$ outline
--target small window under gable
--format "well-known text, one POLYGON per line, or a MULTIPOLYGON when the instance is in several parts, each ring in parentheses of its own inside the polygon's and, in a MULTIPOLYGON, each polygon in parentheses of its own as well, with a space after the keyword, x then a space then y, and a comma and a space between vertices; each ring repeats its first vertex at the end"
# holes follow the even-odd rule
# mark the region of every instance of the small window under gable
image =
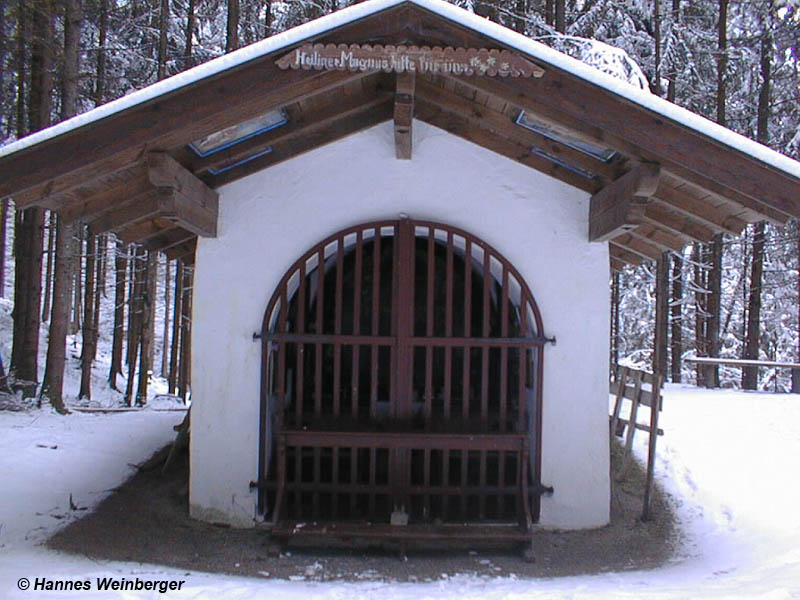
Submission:
MULTIPOLYGON (((555 127, 521 111, 520 112, 515 122, 521 126, 554 141, 561 143, 573 149, 583 153, 597 160, 607 163, 611 161, 617 154, 616 149, 596 145, 576 138, 564 132, 560 131, 555 127)), ((552 156, 546 155, 550 160, 554 160, 552 156)), ((562 161, 557 161, 563 166, 569 166, 564 165, 562 161)), ((571 166, 571 170, 575 170, 571 166)))
MULTIPOLYGON (((205 157, 235 145, 241 142, 286 124, 290 120, 284 108, 279 110, 271 111, 249 120, 223 129, 188 143, 191 149, 200 157, 205 157)), ((250 160, 256 156, 252 156, 236 164, 250 160)), ((231 168, 237 165, 231 165, 227 168, 231 168)))

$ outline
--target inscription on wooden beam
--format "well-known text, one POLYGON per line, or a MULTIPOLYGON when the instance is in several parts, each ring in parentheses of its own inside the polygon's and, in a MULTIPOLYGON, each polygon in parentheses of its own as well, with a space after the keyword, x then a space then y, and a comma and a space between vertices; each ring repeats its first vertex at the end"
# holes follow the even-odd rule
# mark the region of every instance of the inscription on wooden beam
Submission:
POLYGON ((409 71, 396 74, 396 91, 394 109, 395 143, 396 147, 396 158, 401 159, 412 159, 412 125, 414 110, 415 78, 415 74, 409 71))
POLYGON ((642 163, 592 196, 590 205, 589 240, 595 242, 603 242, 632 229, 643 223, 644 210, 650 201, 658 186, 660 175, 660 168, 659 164, 642 163))
POLYGON ((466 48, 391 45, 327 44, 307 44, 296 49, 276 61, 276 65, 281 69, 336 70, 364 72, 375 71, 471 76, 476 75, 508 77, 542 77, 544 69, 519 55, 507 50, 466 48))

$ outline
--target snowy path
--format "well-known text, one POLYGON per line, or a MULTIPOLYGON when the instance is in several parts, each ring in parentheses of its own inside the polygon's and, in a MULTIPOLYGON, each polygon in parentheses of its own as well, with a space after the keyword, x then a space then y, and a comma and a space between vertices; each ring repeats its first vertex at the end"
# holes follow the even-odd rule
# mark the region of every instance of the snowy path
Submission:
POLYGON ((171 426, 182 419, 181 413, 148 411, 121 415, 74 415, 64 419, 42 410, 31 414, 0 414, 0 598, 177 598, 196 599, 281 598, 285 600, 371 598, 386 600, 420 600, 457 597, 462 599, 615 598, 766 598, 773 600, 800 598, 800 485, 796 476, 800 451, 800 396, 698 390, 688 387, 671 387, 667 390, 662 423, 667 434, 661 440, 658 478, 679 502, 678 513, 686 539, 674 563, 656 571, 616 573, 556 579, 523 580, 511 577, 489 578, 466 574, 431 583, 414 584, 381 582, 345 583, 258 580, 171 570, 157 566, 97 561, 54 553, 36 545, 77 513, 69 508, 69 494, 77 506, 91 506, 132 472, 128 464, 138 462, 173 436, 171 426), (63 592, 20 591, 16 584, 20 577, 82 581, 105 577, 150 580, 186 581, 179 592, 63 592))

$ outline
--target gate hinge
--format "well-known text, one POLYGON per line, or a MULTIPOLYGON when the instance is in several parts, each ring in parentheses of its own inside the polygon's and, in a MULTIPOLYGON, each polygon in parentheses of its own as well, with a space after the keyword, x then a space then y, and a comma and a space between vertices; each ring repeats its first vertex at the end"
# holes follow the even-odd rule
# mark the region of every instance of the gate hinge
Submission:
POLYGON ((552 344, 552 345, 556 345, 556 337, 554 336, 550 337, 545 337, 545 341, 552 344))
POLYGON ((261 339, 262 337, 262 336, 261 332, 254 332, 252 338, 253 336, 253 341, 257 341, 261 339))
POLYGON ((532 494, 541 496, 545 495, 549 496, 553 494, 554 490, 553 486, 547 486, 541 483, 537 483, 531 491, 532 494))
POLYGON ((268 485, 268 481, 266 480, 259 480, 257 481, 251 481, 249 484, 249 488, 251 491, 255 489, 261 490, 265 489, 268 485))

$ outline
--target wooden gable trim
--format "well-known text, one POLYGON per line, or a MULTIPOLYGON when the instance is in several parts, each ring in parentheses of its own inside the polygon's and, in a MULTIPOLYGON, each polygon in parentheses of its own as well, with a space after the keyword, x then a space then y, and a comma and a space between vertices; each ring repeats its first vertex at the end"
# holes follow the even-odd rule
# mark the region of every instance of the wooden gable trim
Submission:
POLYGON ((589 231, 589 240, 595 242, 608 240, 641 224, 645 208, 658 186, 661 172, 660 166, 656 164, 641 164, 593 195, 590 202, 589 231))

